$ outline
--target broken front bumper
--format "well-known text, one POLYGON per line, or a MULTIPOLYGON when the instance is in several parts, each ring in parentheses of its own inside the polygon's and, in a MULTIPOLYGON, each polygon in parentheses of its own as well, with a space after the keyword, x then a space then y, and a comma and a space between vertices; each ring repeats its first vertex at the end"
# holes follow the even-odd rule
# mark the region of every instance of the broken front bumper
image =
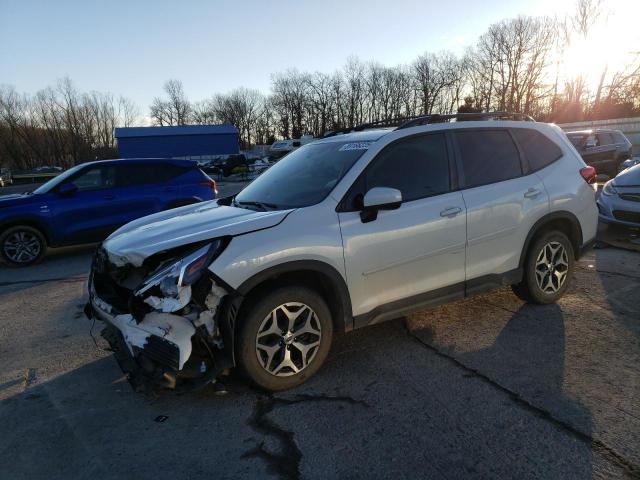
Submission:
POLYGON ((90 283, 90 301, 84 309, 88 318, 99 320, 106 324, 101 334, 108 342, 119 365, 136 391, 148 390, 155 385, 175 389, 191 389, 200 387, 212 382, 225 370, 234 366, 233 351, 233 327, 228 314, 233 311, 231 299, 222 302, 213 321, 220 325, 221 338, 219 344, 212 343, 204 325, 195 323, 193 319, 178 315, 159 312, 150 312, 139 324, 130 313, 116 313, 113 307, 98 297, 90 283))

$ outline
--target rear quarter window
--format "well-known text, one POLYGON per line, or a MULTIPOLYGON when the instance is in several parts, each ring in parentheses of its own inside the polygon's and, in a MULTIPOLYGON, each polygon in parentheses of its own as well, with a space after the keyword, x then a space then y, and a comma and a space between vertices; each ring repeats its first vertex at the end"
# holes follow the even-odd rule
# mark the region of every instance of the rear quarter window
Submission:
POLYGON ((505 129, 495 130, 466 130, 462 129, 454 132, 461 160, 465 187, 469 188, 508 180, 523 175, 518 151, 509 132, 505 129))
POLYGON ((144 185, 167 182, 188 171, 187 169, 172 164, 164 163, 132 163, 128 164, 124 162, 118 166, 118 182, 119 186, 127 186, 144 185))
POLYGON ((627 139, 622 132, 616 131, 612 133, 614 134, 613 135, 616 143, 622 144, 626 144, 627 143, 627 139))
POLYGON ((543 134, 534 129, 513 129, 512 131, 525 157, 525 159, 528 163, 531 171, 537 171, 551 164, 557 160, 562 156, 562 151, 559 146, 543 134))

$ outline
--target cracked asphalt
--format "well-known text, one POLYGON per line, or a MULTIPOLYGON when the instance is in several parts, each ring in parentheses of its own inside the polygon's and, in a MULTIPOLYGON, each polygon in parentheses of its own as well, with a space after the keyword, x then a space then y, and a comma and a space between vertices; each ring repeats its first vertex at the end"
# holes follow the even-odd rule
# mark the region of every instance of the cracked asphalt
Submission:
POLYGON ((228 380, 229 394, 217 397, 211 389, 180 395, 166 391, 149 398, 133 392, 94 326, 95 344, 90 335, 91 324, 81 312, 86 300, 86 278, 92 247, 57 250, 40 265, 22 270, 0 269, 0 479, 165 478, 438 478, 640 478, 640 253, 611 247, 594 250, 580 261, 569 292, 557 305, 533 306, 522 303, 507 288, 337 337, 327 362, 317 376, 296 390, 269 395, 253 390, 234 376, 228 380))

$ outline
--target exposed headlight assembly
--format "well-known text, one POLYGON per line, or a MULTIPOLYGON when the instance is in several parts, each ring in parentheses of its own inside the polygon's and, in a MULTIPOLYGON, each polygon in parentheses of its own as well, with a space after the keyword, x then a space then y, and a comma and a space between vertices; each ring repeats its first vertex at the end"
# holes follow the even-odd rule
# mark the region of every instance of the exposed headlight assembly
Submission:
POLYGON ((161 299, 157 297, 149 297, 145 302, 165 312, 175 311, 183 307, 190 300, 190 286, 197 281, 216 256, 223 250, 223 239, 216 239, 211 243, 202 247, 188 255, 163 268, 150 276, 134 294, 139 297, 157 285, 161 293, 167 299, 161 299), (166 302, 163 300, 171 300, 175 301, 166 302))

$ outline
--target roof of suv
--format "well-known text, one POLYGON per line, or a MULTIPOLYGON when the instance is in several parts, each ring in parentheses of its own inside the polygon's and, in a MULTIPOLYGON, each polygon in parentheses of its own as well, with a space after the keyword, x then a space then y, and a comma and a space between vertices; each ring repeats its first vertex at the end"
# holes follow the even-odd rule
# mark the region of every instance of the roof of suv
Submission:
MULTIPOLYGON (((416 125, 408 128, 420 128, 425 131, 436 130, 444 130, 466 128, 489 128, 494 127, 525 128, 538 129, 547 127, 550 125, 539 122, 490 119, 492 120, 483 120, 443 123, 435 123, 416 125)), ((373 142, 378 140, 384 136, 398 130, 398 128, 374 128, 372 129, 339 134, 316 140, 312 143, 353 142, 373 142)))
POLYGON ((129 162, 142 163, 147 163, 152 164, 163 163, 175 165, 181 167, 195 167, 197 166, 196 162, 189 160, 176 159, 168 158, 123 158, 119 159, 99 160, 95 161, 87 162, 87 164, 100 164, 123 163, 129 162))
POLYGON ((468 113, 446 114, 447 115, 434 114, 384 119, 338 130, 327 132, 323 138, 312 143, 328 143, 350 141, 375 141, 392 132, 398 130, 429 126, 433 127, 425 130, 438 130, 454 128, 466 128, 494 126, 497 124, 501 126, 517 127, 539 125, 533 118, 525 114, 517 112, 499 112, 468 113), (457 123, 464 120, 463 124, 457 123))
POLYGON ((393 128, 387 128, 383 129, 374 129, 341 134, 319 139, 314 141, 313 144, 323 143, 346 142, 351 141, 355 142, 359 141, 364 142, 372 142, 377 140, 394 130, 393 128))

